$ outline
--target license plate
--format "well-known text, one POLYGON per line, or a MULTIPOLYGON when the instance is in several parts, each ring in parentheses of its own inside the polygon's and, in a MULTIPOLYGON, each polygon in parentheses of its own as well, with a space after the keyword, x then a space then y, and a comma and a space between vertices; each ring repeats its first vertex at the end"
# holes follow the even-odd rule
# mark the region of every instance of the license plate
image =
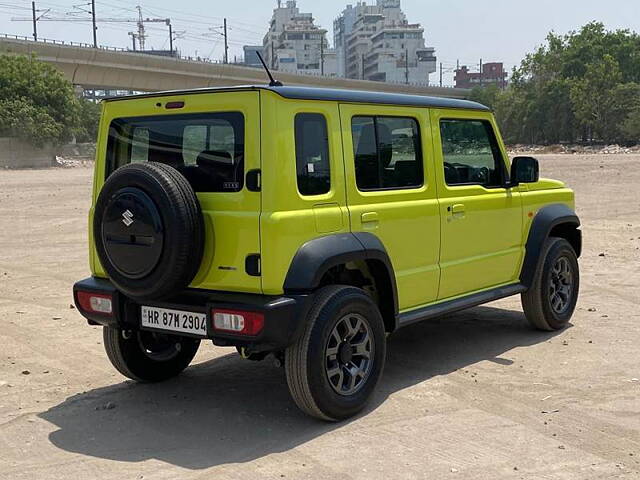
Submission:
POLYGON ((141 326, 151 328, 165 330, 180 333, 187 333, 203 337, 206 337, 206 314, 201 313, 167 309, 145 306, 141 306, 141 326))

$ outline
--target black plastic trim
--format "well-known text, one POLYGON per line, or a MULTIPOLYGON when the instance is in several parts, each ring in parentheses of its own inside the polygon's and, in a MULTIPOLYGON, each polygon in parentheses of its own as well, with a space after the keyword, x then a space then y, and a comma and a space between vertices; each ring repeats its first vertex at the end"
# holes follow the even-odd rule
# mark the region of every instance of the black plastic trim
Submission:
MULTIPOLYGON (((544 245, 552 230, 556 227, 563 224, 571 226, 577 230, 581 223, 574 211, 564 204, 553 204, 541 208, 537 213, 532 222, 526 245, 526 253, 521 272, 520 278, 521 284, 528 289, 533 283, 536 273, 544 260, 541 256, 544 245)), ((577 250, 576 254, 579 256, 581 252, 577 250)))
POLYGON ((261 169, 254 169, 248 171, 246 175, 246 186, 249 191, 254 192, 261 192, 261 169))
POLYGON ((399 315, 398 324, 399 328, 403 327, 425 320, 473 307, 496 300, 518 294, 523 292, 527 289, 520 283, 511 285, 500 287, 452 300, 439 303, 403 313, 399 315))
MULTIPOLYGON (((301 295, 267 295, 188 289, 163 301, 139 301, 127 297, 117 290, 109 280, 91 277, 74 284, 74 296, 79 311, 93 325, 100 325, 130 329, 157 330, 140 326, 140 305, 162 308, 203 313, 207 315, 207 338, 212 339, 216 345, 227 346, 244 346, 254 352, 279 350, 291 345, 302 332, 307 311, 314 297, 313 293, 301 295), (213 330, 211 312, 214 308, 261 312, 265 317, 264 329, 256 336, 251 337, 213 330), (92 314, 81 309, 75 294, 79 290, 100 293, 110 293, 114 300, 114 315, 109 317, 92 314)), ((187 334, 176 333, 176 335, 191 336, 187 334)))
POLYGON ((261 258, 260 254, 251 254, 246 257, 245 262, 245 270, 248 275, 257 277, 261 276, 261 258))
POLYGON ((289 268, 284 284, 284 293, 303 293, 310 292, 318 288, 325 273, 332 267, 352 261, 363 260, 378 260, 384 264, 391 287, 395 316, 398 312, 398 297, 394 270, 386 249, 378 237, 368 232, 357 232, 353 233, 336 234, 314 239, 304 244, 296 253, 289 268))

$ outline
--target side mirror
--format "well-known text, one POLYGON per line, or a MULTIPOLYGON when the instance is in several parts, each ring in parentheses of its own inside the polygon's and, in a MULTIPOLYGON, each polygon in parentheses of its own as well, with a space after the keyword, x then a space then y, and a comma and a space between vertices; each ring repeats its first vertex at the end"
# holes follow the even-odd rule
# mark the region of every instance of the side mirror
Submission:
POLYGON ((536 183, 539 179, 539 165, 538 160, 532 157, 515 157, 512 162, 510 177, 510 182, 512 186, 516 186, 522 183, 536 183))

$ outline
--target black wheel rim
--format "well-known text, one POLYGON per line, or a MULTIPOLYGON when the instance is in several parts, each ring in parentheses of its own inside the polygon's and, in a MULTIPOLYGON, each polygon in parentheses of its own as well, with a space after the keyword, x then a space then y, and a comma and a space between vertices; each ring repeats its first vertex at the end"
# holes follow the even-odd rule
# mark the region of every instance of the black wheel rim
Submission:
POLYGON ((168 361, 177 357, 182 349, 182 342, 174 336, 160 333, 145 331, 139 331, 137 335, 137 339, 140 347, 143 352, 149 359, 160 362, 168 361))
POLYGON ((549 299, 552 310, 557 314, 562 314, 566 312, 570 306, 573 295, 573 284, 574 280, 572 268, 568 258, 563 256, 556 260, 550 272, 549 291, 549 299))
POLYGON ((374 345, 372 331, 366 318, 361 315, 354 313, 342 317, 333 328, 326 345, 325 352, 325 364, 326 374, 331 386, 336 393, 345 396, 352 395, 364 386, 373 366, 374 345))

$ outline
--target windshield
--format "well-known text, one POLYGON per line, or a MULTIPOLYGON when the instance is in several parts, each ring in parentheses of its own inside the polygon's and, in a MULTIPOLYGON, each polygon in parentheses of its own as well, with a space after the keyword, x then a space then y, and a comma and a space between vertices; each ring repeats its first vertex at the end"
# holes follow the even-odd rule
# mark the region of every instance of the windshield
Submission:
POLYGON ((238 112, 196 114, 114 119, 110 125, 107 155, 107 177, 118 168, 129 163, 142 162, 157 162, 172 166, 182 173, 197 192, 236 192, 242 190, 244 175, 244 116, 238 112))

